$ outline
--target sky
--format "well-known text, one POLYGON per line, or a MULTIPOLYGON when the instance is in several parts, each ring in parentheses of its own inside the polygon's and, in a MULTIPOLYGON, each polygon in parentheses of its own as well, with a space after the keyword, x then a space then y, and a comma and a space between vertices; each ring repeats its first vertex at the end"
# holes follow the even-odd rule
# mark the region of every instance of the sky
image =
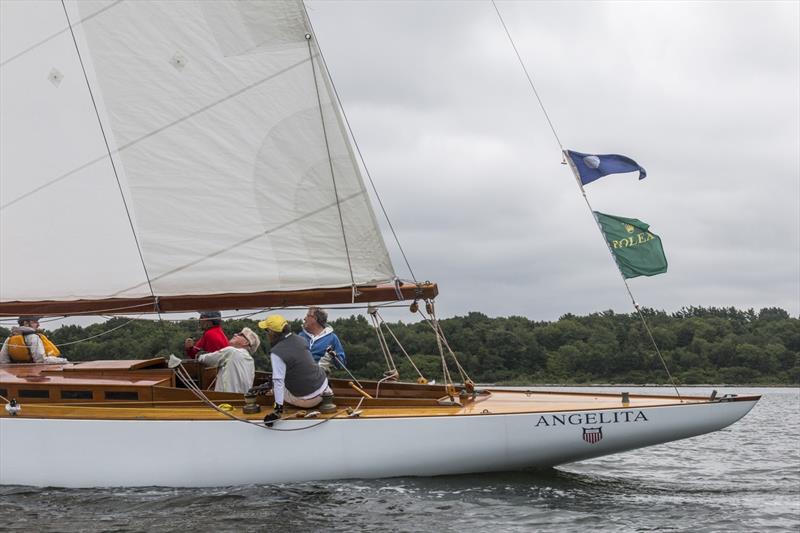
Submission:
MULTIPOLYGON (((669 262, 668 274, 628 280, 638 304, 672 312, 686 306, 756 308, 779 306, 798 316, 800 302, 800 3, 788 2, 496 2, 563 148, 589 153, 615 153, 630 156, 647 169, 648 177, 639 182, 634 174, 613 174, 586 186, 588 200, 596 211, 644 220, 661 239, 669 262)), ((494 316, 520 315, 550 321, 566 313, 585 314, 609 309, 632 312, 631 300, 568 167, 562 165, 559 147, 491 2, 308 2, 311 19, 367 165, 417 277, 439 282, 438 311, 446 316, 478 311, 494 316)))
MULTIPOLYGON (((361 1, 309 0, 306 7, 361 153, 417 279, 439 284, 438 316, 447 317, 478 311, 491 316, 524 316, 537 320, 554 320, 565 313, 632 312, 630 297, 575 181, 561 157, 561 147, 582 152, 625 154, 647 169, 647 178, 639 182, 634 174, 613 174, 586 186, 587 199, 596 211, 644 220, 661 239, 670 265, 667 274, 627 281, 638 304, 672 312, 687 306, 755 308, 780 306, 796 317, 800 312, 800 2, 496 2, 552 124, 551 130, 491 1, 361 1)), ((411 277, 384 223, 384 235, 399 276, 411 277)), ((412 321, 413 315, 397 312, 387 317, 412 321)), ((301 317, 302 311, 290 311, 287 318, 301 317)))

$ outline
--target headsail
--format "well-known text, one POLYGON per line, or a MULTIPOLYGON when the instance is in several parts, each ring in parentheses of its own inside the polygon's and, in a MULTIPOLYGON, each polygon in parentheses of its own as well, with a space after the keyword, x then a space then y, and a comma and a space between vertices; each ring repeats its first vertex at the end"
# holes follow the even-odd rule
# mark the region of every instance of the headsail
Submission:
MULTIPOLYGON (((251 294, 386 283, 395 276, 338 108, 299 0, 260 2, 80 2, 70 10, 70 18, 116 169, 114 176, 94 117, 93 147, 54 165, 30 165, 19 153, 3 168, 2 227, 2 258, 0 301, 67 300, 251 294), (118 247, 117 241, 135 244, 124 219, 114 224, 115 236, 96 229, 105 219, 89 220, 90 215, 111 206, 122 208, 116 178, 125 194, 143 259, 128 250, 118 258, 98 253, 92 234, 107 240, 110 251, 118 247), (44 243, 75 238, 99 258, 88 269, 63 277, 69 259, 32 243, 30 237, 44 243), (64 225, 73 232, 63 235, 42 201, 81 202, 85 205, 58 215, 83 220, 90 233, 75 235, 74 221, 64 225), (31 235, 29 218, 32 211, 47 220, 47 235, 31 235), (89 184, 97 182, 103 197, 89 184)), ((45 140, 58 145, 81 133, 65 130, 59 114, 67 95, 78 100, 70 105, 90 109, 90 97, 69 30, 3 65, 4 85, 20 84, 21 78, 69 56, 57 70, 64 79, 58 87, 40 71, 21 84, 52 93, 33 104, 19 91, 2 100, 4 115, 12 108, 13 126, 22 127, 42 100, 54 115, 45 140)), ((15 151, 18 139, 11 130, 3 132, 3 156, 15 151)), ((59 155, 26 149, 29 159, 59 155)), ((86 112, 82 118, 84 130, 90 126, 86 112)), ((48 5, 61 10, 60 1, 48 5)))

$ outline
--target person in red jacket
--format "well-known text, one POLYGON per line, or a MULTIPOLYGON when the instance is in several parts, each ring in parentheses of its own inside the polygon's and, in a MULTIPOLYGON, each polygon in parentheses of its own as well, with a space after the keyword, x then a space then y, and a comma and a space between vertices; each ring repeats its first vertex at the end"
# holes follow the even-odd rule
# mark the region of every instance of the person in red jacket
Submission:
POLYGON ((195 359, 200 352, 216 352, 230 345, 224 332, 221 327, 221 313, 218 311, 205 311, 200 313, 200 327, 205 331, 199 340, 195 342, 193 338, 186 338, 184 345, 186 358, 195 359))

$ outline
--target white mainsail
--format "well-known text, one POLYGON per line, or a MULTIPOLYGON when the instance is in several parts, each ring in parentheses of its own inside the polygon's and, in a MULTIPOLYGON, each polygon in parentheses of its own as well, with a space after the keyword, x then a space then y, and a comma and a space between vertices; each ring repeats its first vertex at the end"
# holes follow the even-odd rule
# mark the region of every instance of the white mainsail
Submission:
MULTIPOLYGON (((316 45, 310 33, 301 1, 263 2, 79 2, 68 10, 143 256, 140 261, 127 219, 110 211, 124 212, 116 180, 100 135, 88 91, 60 2, 48 3, 39 9, 61 10, 62 33, 16 57, 2 57, 2 152, 0 301, 51 300, 151 296, 157 296, 282 291, 381 283, 395 276, 316 45), (69 259, 79 254, 92 267, 73 273, 69 259), (36 142, 40 148, 35 151, 21 145, 36 142), (112 254, 122 240, 126 251, 112 254)), ((5 18, 15 14, 17 8, 5 6, 5 18)), ((54 33, 54 23, 42 35, 54 33)))

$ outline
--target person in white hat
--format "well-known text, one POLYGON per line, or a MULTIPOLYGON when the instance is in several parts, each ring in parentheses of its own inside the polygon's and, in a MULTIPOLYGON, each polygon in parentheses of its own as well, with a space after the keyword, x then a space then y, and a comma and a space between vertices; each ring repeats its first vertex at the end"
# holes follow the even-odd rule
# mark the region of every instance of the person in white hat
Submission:
POLYGON ((236 333, 228 340, 229 346, 217 351, 209 353, 203 353, 197 356, 197 360, 206 366, 219 368, 214 390, 218 392, 232 392, 244 394, 252 387, 255 375, 255 364, 252 356, 260 346, 260 340, 257 334, 245 326, 241 331, 236 333))

